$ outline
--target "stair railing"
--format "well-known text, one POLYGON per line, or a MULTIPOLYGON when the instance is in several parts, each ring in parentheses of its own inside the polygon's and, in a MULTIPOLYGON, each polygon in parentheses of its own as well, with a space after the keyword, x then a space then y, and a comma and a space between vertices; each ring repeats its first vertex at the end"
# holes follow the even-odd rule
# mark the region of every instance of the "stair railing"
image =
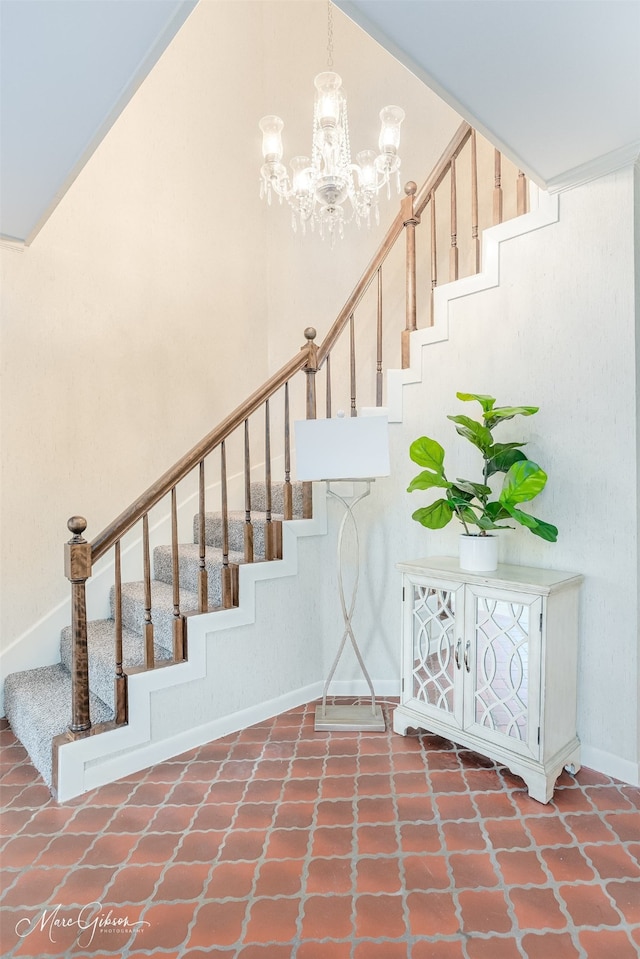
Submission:
MULTIPOLYGON (((198 613, 209 612, 205 525, 205 459, 216 450, 220 450, 220 483, 222 507, 222 534, 221 609, 238 605, 238 564, 229 561, 226 443, 236 431, 244 433, 244 563, 254 561, 249 418, 263 409, 266 490, 265 559, 282 558, 282 521, 272 519, 272 493, 270 402, 281 389, 284 393, 284 520, 292 518, 289 382, 302 370, 306 381, 304 406, 307 419, 317 417, 316 377, 320 370, 324 370, 326 416, 332 416, 331 354, 348 326, 348 369, 351 415, 357 415, 355 312, 375 280, 375 406, 383 405, 383 265, 404 230, 406 239, 405 266, 405 325, 400 337, 400 358, 403 368, 408 367, 410 334, 417 329, 418 290, 426 288, 430 304, 429 323, 433 323, 433 293, 437 285, 442 251, 438 238, 443 228, 435 202, 448 178, 449 184, 449 266, 449 280, 456 280, 460 274, 459 260, 457 163, 467 143, 470 147, 470 273, 480 271, 477 136, 469 125, 462 123, 420 191, 412 181, 407 184, 400 208, 378 249, 320 345, 315 344, 316 330, 307 328, 303 348, 152 485, 90 543, 85 540, 86 519, 76 516, 67 522, 73 538, 65 545, 65 574, 72 585, 72 720, 62 742, 91 734, 85 588, 94 564, 113 547, 115 575, 113 599, 115 628, 115 719, 107 728, 127 722, 127 675, 136 670, 123 668, 121 550, 122 537, 142 520, 144 599, 144 635, 145 669, 155 668, 154 641, 149 534, 149 510, 170 494, 173 601, 173 663, 187 657, 185 620, 188 614, 181 610, 176 486, 195 470, 198 475, 198 613), (416 229, 428 209, 427 254, 421 260, 416 253, 416 229), (418 282, 417 265, 429 265, 429 281, 418 282)), ((492 201, 492 222, 501 222, 503 215, 502 156, 495 150, 492 201)), ((524 174, 517 172, 516 214, 526 212, 526 184, 524 174)), ((303 517, 311 517, 311 483, 303 484, 303 517)))

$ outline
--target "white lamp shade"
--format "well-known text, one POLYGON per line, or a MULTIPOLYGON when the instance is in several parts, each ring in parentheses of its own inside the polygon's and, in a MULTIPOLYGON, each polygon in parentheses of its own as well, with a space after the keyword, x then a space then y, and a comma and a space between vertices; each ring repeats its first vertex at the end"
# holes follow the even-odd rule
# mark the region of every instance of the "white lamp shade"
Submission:
POLYGON ((372 478, 390 475, 388 424, 387 416, 377 415, 358 417, 340 417, 329 419, 295 421, 296 475, 298 480, 339 480, 372 478))

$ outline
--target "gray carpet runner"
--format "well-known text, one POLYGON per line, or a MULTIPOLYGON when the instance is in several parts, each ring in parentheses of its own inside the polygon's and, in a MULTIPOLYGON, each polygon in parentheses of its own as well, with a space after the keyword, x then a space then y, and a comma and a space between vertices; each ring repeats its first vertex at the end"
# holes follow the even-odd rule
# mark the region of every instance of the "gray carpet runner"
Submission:
MULTIPOLYGON (((52 785, 52 739, 66 730, 71 720, 71 627, 62 630, 60 642, 60 663, 14 673, 6 677, 4 691, 6 715, 14 733, 24 746, 34 764, 48 785, 52 785)), ((94 726, 114 719, 115 630, 112 589, 111 594, 111 618, 88 622, 90 714, 94 726)), ((160 546, 153 550, 152 611, 156 663, 172 660, 173 596, 171 546, 160 546)), ((125 670, 144 665, 143 625, 144 621, 144 583, 140 581, 122 584, 123 664, 125 670)), ((198 609, 197 580, 199 565, 199 518, 196 514, 193 525, 194 542, 179 546, 180 609, 183 614, 198 609)), ((220 513, 205 513, 206 568, 208 573, 209 609, 221 606, 222 524, 220 513)), ((252 511, 251 519, 254 530, 254 561, 264 560, 264 530, 266 521, 264 484, 256 483, 251 486, 252 511)), ((245 511, 229 512, 229 563, 243 563, 245 511)), ((284 483, 272 485, 272 520, 282 519, 284 483)), ((302 517, 302 484, 292 484, 294 518, 302 517)))

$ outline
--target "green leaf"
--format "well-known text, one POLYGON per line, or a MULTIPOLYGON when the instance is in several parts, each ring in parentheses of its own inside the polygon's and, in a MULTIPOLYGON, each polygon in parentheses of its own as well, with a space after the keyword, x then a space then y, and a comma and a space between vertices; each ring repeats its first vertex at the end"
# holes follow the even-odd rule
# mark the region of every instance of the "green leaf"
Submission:
POLYGON ((458 399, 465 402, 472 401, 476 401, 480 403, 484 413, 488 412, 492 409, 495 402, 496 402, 495 398, 486 395, 476 394, 457 392, 456 395, 458 399))
POLYGON ((547 475, 535 462, 526 459, 512 465, 505 477, 503 487, 498 500, 507 508, 512 505, 522 502, 531 500, 541 492, 547 482, 547 475))
POLYGON ((531 530, 531 532, 548 542, 556 542, 558 535, 558 529, 553 525, 539 519, 514 507, 507 507, 511 516, 522 525, 531 530))
POLYGON ((412 514, 412 518, 427 528, 432 529, 441 529, 449 523, 452 517, 454 510, 448 500, 444 499, 439 499, 430 506, 418 509, 412 514))
POLYGON ((487 427, 476 421, 464 415, 450 416, 446 417, 456 424, 456 429, 459 434, 470 441, 474 445, 484 453, 493 446, 493 439, 490 431, 487 427))
POLYGON ((419 490, 424 490, 435 487, 449 489, 452 484, 445 480, 441 474, 437 474, 429 470, 425 470, 413 478, 407 489, 408 492, 419 490))
POLYGON ((493 501, 486 504, 484 508, 484 513, 488 516, 491 521, 496 522, 503 519, 509 519, 510 513, 499 501, 493 501))
POLYGON ((478 518, 477 525, 483 530, 497 530, 507 528, 513 528, 508 526, 500 525, 491 520, 491 518, 485 513, 478 518))
POLYGON ((455 484, 455 489, 464 491, 482 500, 491 494, 492 490, 488 486, 481 484, 458 478, 457 477, 455 484))
POLYGON ((521 442, 495 443, 489 451, 489 456, 495 456, 504 451, 520 448, 527 444, 523 441, 521 442))
POLYGON ((485 420, 487 421, 487 425, 494 426, 496 423, 514 418, 517 415, 529 416, 535 414, 539 409, 539 407, 525 406, 517 407, 505 407, 492 409, 484 413, 485 420))
POLYGON ((423 436, 417 439, 411 444, 409 452, 410 458, 420 466, 425 467, 441 475, 443 474, 444 448, 435 440, 423 436))
POLYGON ((515 448, 500 451, 488 459, 486 465, 486 473, 487 477, 499 472, 506 473, 515 462, 526 460, 526 455, 519 449, 515 448))
POLYGON ((458 509, 461 508, 470 508, 470 500, 473 498, 468 496, 460 496, 455 494, 449 493, 448 495, 448 499, 451 504, 458 509))

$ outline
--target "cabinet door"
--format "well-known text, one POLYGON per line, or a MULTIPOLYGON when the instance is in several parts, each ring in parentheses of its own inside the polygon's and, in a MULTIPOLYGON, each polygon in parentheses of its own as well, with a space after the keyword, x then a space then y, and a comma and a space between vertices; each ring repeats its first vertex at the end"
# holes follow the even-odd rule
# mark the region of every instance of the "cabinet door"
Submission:
POLYGON ((537 758, 539 753, 540 680, 541 672, 541 619, 542 599, 538 596, 468 585, 466 593, 466 623, 464 656, 465 688, 464 696, 465 706, 464 725, 467 730, 490 742, 500 743, 516 753, 537 758))
POLYGON ((405 580, 403 638, 404 657, 403 668, 403 702, 427 716, 431 715, 458 728, 463 725, 462 692, 461 652, 462 648, 463 586, 444 582, 436 584, 408 576, 405 580))

